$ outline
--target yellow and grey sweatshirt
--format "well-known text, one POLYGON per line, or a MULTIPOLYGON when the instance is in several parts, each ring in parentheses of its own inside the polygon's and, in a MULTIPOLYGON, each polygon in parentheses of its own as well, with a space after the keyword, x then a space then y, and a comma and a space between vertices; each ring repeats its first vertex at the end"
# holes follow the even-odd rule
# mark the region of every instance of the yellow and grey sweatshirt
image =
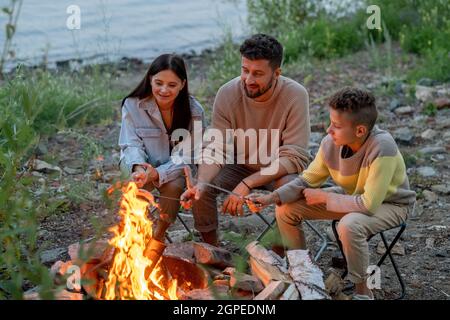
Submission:
POLYGON ((382 203, 389 203, 401 205, 408 205, 415 201, 416 193, 409 188, 409 183, 403 158, 393 138, 387 131, 381 130, 375 125, 366 141, 358 151, 349 157, 344 158, 343 155, 348 147, 335 145, 330 135, 326 136, 322 141, 316 157, 306 170, 294 180, 276 190, 282 204, 295 201, 303 197, 302 190, 306 188, 318 188, 331 176, 335 183, 343 189, 343 194, 332 192, 328 193, 326 206, 328 211, 339 212, 360 212, 372 215, 382 203))

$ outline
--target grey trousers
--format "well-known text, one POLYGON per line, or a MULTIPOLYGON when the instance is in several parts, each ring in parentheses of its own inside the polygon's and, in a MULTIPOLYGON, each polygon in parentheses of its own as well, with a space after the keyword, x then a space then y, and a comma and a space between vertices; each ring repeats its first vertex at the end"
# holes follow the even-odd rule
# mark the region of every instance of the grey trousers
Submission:
MULTIPOLYGON (((197 230, 201 232, 209 232, 218 228, 218 215, 216 198, 221 191, 211 187, 207 187, 199 200, 193 202, 194 225, 197 230)), ((248 168, 243 165, 232 164, 228 164, 221 170, 211 183, 217 186, 231 191, 245 178, 256 172, 256 171, 248 168)), ((294 179, 299 175, 295 174, 291 174, 280 178, 267 185, 262 188, 272 191, 294 179)))
POLYGON ((338 234, 343 246, 343 250, 347 261, 348 274, 347 278, 354 283, 360 283, 366 280, 366 275, 369 264, 369 250, 367 238, 372 235, 399 225, 406 220, 408 207, 385 203, 382 204, 372 216, 357 212, 341 213, 327 211, 325 204, 311 206, 307 205, 305 199, 301 199, 295 202, 277 206, 276 211, 277 224, 284 243, 290 248, 295 249, 305 249, 305 242, 304 235, 301 225, 302 219, 333 220, 340 220, 337 227, 338 234))

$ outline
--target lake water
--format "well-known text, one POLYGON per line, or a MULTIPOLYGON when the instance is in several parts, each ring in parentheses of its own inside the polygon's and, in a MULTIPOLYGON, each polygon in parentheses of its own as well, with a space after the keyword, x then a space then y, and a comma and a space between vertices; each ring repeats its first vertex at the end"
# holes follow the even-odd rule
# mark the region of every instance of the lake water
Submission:
MULTIPOLYGON (((34 64, 41 62, 46 56, 50 65, 58 61, 76 58, 91 60, 98 58, 117 59, 124 56, 140 58, 147 61, 164 52, 172 52, 185 53, 193 51, 198 52, 206 48, 213 47, 220 41, 226 27, 231 28, 234 37, 239 38, 243 36, 246 23, 246 0, 169 0, 24 0, 13 44, 16 57, 6 68, 10 67, 19 62, 34 64), (80 10, 80 30, 70 30, 65 23, 72 14, 66 12, 69 5, 77 5, 80 10)), ((6 22, 4 13, 0 17, 0 25, 3 29, 6 22)), ((3 30, 0 34, 0 42, 3 46, 5 36, 3 30)), ((0 0, 1 7, 6 4, 8 0, 0 0)))
MULTIPOLYGON (((70 59, 81 59, 86 63, 102 60, 117 60, 124 56, 139 58, 147 62, 162 53, 171 52, 183 53, 196 52, 213 47, 219 43, 226 29, 230 29, 235 39, 240 39, 248 34, 246 0, 56 0, 24 0, 13 45, 16 57, 5 66, 8 70, 19 62, 31 65, 41 63, 45 57, 50 66, 59 61, 70 59), (66 10, 72 5, 77 5, 80 11, 80 30, 70 30, 67 26, 67 21, 72 14, 66 10)), ((363 0, 308 0, 316 5, 320 3, 324 9, 338 16, 359 6, 363 0)), ((0 13, 0 26, 3 30, 6 23, 6 14, 0 13)), ((0 51, 5 38, 4 31, 0 29, 0 51)), ((10 0, 0 0, 0 7, 5 6, 10 0)))

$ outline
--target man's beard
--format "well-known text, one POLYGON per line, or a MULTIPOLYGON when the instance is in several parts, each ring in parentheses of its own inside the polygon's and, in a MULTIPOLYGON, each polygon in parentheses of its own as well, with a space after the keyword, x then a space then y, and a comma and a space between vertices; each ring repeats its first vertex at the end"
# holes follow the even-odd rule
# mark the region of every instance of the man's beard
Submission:
POLYGON ((261 96, 271 89, 273 85, 273 78, 274 80, 273 74, 268 84, 264 87, 259 89, 257 92, 253 93, 249 92, 244 82, 244 89, 248 98, 252 98, 253 99, 257 98, 261 96))

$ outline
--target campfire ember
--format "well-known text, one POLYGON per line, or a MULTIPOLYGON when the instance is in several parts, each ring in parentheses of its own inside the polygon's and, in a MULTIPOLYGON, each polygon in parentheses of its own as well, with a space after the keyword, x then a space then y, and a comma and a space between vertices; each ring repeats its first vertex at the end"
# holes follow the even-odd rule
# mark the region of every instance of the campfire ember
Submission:
POLYGON ((121 223, 111 229, 115 236, 111 239, 110 244, 116 249, 105 285, 104 298, 109 300, 118 299, 163 300, 168 299, 177 300, 177 280, 172 278, 166 267, 161 262, 160 256, 148 254, 148 247, 150 243, 154 243, 152 236, 152 222, 147 216, 148 206, 158 206, 151 193, 138 189, 135 182, 131 182, 124 187, 120 208, 121 223), (149 274, 145 271, 153 268, 149 274))

